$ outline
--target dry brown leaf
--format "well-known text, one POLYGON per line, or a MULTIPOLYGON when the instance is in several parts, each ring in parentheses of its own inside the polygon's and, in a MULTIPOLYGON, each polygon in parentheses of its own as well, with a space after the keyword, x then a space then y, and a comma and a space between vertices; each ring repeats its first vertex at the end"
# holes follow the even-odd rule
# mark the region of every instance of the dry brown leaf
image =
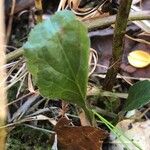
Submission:
POLYGON ((129 63, 133 66, 137 68, 143 68, 149 65, 150 63, 150 54, 144 51, 140 50, 134 50, 136 51, 131 51, 133 52, 129 53, 128 58, 129 63))
POLYGON ((55 127, 55 132, 57 133, 58 143, 58 148, 60 148, 62 150, 98 150, 102 149, 102 145, 103 141, 108 135, 108 133, 102 129, 89 126, 71 126, 69 125, 71 121, 63 117, 63 118, 60 119, 55 127))

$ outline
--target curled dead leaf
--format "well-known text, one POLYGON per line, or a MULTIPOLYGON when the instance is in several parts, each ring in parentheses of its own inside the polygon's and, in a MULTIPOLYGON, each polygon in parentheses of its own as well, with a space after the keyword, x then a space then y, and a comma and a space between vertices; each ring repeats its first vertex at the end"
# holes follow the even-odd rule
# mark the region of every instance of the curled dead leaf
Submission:
POLYGON ((150 54, 149 53, 142 50, 137 50, 130 52, 128 56, 128 60, 131 65, 137 68, 143 68, 149 65, 150 63, 150 54))
POLYGON ((105 131, 99 128, 88 126, 70 126, 70 121, 64 117, 59 120, 54 129, 57 135, 58 144, 58 148, 59 148, 62 150, 100 150, 102 149, 102 145, 103 141, 108 135, 109 134, 105 131))

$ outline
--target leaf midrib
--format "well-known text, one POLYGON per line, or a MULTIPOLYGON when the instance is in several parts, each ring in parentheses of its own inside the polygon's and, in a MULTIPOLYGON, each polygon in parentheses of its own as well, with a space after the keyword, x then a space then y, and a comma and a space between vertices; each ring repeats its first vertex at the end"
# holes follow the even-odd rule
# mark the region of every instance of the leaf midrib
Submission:
MULTIPOLYGON (((56 43, 60 45, 59 46, 65 57, 65 60, 67 63, 72 75, 73 76, 75 81, 76 81, 75 75, 76 76, 73 71, 71 65, 70 67, 70 63, 65 53, 60 40, 58 34, 56 34, 57 39, 58 43, 56 43)), ((74 82, 77 87, 80 94, 84 102, 85 99, 82 93, 81 88, 76 82, 74 82)), ((51 26, 52 25, 54 29, 54 31, 55 29, 56 31, 55 26, 53 26, 53 24, 50 19, 51 26)), ((62 74, 64 75, 63 72, 62 74)), ((71 80, 70 77, 69 79, 71 80)), ((59 29, 59 31, 60 31, 60 30, 59 29)), ((58 33, 59 33, 59 32, 58 31, 58 33)), ((80 66, 79 67, 80 69, 80 66)))

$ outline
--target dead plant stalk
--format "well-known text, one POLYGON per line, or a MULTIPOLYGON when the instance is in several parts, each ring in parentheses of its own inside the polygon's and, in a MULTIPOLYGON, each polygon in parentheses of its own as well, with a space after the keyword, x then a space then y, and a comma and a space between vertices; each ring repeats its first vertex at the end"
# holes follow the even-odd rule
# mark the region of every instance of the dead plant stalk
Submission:
MULTIPOLYGON (((4 44, 5 46, 4 41, 5 36, 4 27, 4 1, 2 0, 0 2, 0 21, 1 19, 0 26, 0 69, 1 67, 0 72, 0 97, 1 95, 0 102, 0 127, 5 125, 6 115, 6 93, 5 82, 4 82, 6 77, 6 73, 4 67, 3 67, 5 64, 5 53, 4 44)), ((4 127, 3 129, 0 129, 0 150, 4 150, 5 148, 6 131, 4 127)))

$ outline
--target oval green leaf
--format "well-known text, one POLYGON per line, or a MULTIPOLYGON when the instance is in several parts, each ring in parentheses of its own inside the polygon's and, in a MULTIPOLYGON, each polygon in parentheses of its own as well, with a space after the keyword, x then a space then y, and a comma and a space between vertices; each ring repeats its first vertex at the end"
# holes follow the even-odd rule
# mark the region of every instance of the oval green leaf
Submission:
POLYGON ((149 102, 150 102, 150 81, 146 80, 142 81, 140 81, 134 84, 129 90, 129 94, 125 104, 125 106, 123 110, 125 111, 129 111, 135 109, 137 109, 141 107, 149 102))
POLYGON ((87 87, 88 77, 88 64, 90 44, 86 27, 79 21, 76 18, 72 12, 67 10, 58 12, 49 19, 37 25, 31 32, 27 41, 24 46, 25 54, 27 61, 27 65, 29 70, 36 79, 37 85, 39 89, 41 94, 46 97, 53 99, 62 99, 72 103, 76 103, 80 106, 85 108, 85 100, 87 87))

